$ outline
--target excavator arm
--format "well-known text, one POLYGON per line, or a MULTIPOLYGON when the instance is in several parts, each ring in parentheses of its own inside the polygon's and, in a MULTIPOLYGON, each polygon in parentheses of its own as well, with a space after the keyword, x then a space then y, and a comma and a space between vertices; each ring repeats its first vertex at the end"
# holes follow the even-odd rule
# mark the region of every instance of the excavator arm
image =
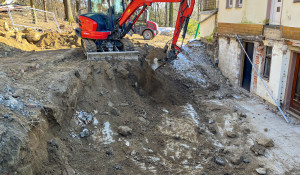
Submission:
POLYGON ((180 2, 180 5, 176 22, 175 29, 173 36, 172 42, 171 49, 168 54, 169 59, 173 59, 177 57, 175 56, 181 51, 180 47, 176 45, 177 42, 181 31, 183 28, 183 38, 185 38, 185 36, 190 18, 194 8, 195 2, 195 0, 132 0, 125 10, 121 17, 119 21, 119 26, 121 26, 125 24, 128 20, 135 12, 138 8, 143 7, 143 8, 140 12, 135 18, 132 23, 128 24, 125 28, 121 35, 124 36, 130 31, 132 27, 139 17, 149 5, 150 7, 152 3, 159 2, 180 2))

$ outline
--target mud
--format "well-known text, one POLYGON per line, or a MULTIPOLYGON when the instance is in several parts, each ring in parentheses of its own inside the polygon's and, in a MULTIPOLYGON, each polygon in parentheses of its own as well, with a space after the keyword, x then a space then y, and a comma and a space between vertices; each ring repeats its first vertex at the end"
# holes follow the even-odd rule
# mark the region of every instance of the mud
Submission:
MULTIPOLYGON (((187 76, 179 73, 192 68, 188 67, 178 69, 178 63, 168 64, 164 68, 154 72, 145 61, 131 62, 87 62, 80 49, 72 49, 67 51, 62 50, 33 53, 21 53, 2 59, 0 73, 1 98, 0 99, 0 116, 8 115, 12 117, 0 119, 0 130, 1 146, 0 173, 17 174, 146 174, 254 174, 261 163, 251 151, 248 135, 250 131, 246 124, 246 118, 239 118, 240 111, 232 101, 236 95, 241 99, 246 97, 243 92, 231 88, 219 71, 213 67, 208 58, 201 64, 197 64, 205 83, 199 81, 191 75, 187 76), (6 105, 9 99, 24 105, 18 110, 6 105), (236 138, 226 138, 226 132, 236 132, 236 138), (127 128, 126 134, 120 134, 120 128, 127 128), (224 82, 217 87, 217 82, 224 82)), ((148 46, 141 46, 139 50, 149 54, 148 46)), ((185 54, 185 61, 192 61, 193 55, 185 54)), ((197 48, 189 47, 197 55, 197 48)))

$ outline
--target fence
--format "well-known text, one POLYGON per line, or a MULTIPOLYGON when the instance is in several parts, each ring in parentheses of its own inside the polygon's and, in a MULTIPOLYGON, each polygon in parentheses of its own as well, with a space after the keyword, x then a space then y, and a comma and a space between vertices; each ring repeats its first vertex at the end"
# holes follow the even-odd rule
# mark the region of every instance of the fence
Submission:
POLYGON ((13 28, 33 28, 37 30, 48 31, 57 31, 61 34, 61 31, 55 16, 54 13, 47 11, 37 9, 29 7, 18 8, 16 9, 12 7, 7 6, 7 11, 11 21, 13 28))

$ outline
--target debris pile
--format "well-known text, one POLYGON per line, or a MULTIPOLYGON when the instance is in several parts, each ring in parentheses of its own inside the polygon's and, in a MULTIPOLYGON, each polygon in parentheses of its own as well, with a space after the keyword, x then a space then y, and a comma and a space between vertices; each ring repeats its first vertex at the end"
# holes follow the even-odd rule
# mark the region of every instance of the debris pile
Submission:
POLYGON ((77 110, 74 116, 75 120, 76 118, 76 123, 81 126, 84 127, 89 124, 93 122, 93 118, 96 113, 97 115, 97 111, 96 110, 94 114, 91 114, 86 112, 80 111, 79 113, 77 110))

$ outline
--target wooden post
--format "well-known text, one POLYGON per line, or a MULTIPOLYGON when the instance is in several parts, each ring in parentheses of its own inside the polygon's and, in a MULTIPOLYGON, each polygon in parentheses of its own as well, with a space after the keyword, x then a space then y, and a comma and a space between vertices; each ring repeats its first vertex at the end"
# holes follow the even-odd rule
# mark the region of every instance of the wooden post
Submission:
MULTIPOLYGON (((43 0, 43 10, 46 11, 47 11, 46 2, 46 0, 43 0)), ((44 12, 45 18, 45 22, 48 22, 47 12, 44 12)))
POLYGON ((36 13, 34 9, 35 9, 34 2, 34 0, 30 0, 30 4, 32 9, 33 7, 32 11, 33 23, 33 24, 37 24, 37 18, 36 13))

